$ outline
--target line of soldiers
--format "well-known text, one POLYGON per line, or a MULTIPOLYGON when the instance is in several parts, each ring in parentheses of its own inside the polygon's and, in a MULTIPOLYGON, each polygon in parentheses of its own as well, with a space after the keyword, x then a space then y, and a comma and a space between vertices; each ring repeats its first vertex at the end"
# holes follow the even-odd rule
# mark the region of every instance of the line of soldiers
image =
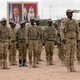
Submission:
POLYGON ((26 63, 26 57, 28 52, 29 64, 30 69, 31 68, 33 67, 34 68, 39 67, 36 65, 40 62, 38 61, 43 61, 41 60, 41 56, 42 48, 43 44, 41 44, 45 41, 44 40, 46 41, 45 47, 46 46, 45 48, 46 52, 46 57, 47 63, 51 65, 53 64, 53 60, 52 58, 53 54, 54 42, 55 32, 53 27, 52 26, 52 22, 51 18, 48 22, 48 27, 44 29, 44 32, 40 26, 40 21, 37 17, 36 19, 32 18, 30 19, 31 23, 26 27, 25 23, 26 24, 27 23, 23 20, 24 21, 20 21, 20 28, 18 29, 16 29, 15 25, 16 27, 16 25, 14 21, 12 20, 10 20, 9 25, 10 23, 10 28, 7 27, 7 21, 4 17, 1 21, 0 30, 0 67, 1 65, 3 69, 9 69, 7 63, 7 53, 9 53, 9 56, 10 66, 13 65, 17 65, 16 56, 16 51, 18 48, 19 54, 19 67, 26 66, 24 67, 28 66, 26 63), (50 51, 47 50, 50 49, 50 51))
POLYGON ((27 66, 26 61, 27 63, 26 58, 28 54, 29 62, 29 66, 30 68, 34 68, 39 67, 36 65, 40 62, 38 61, 42 61, 41 59, 41 55, 43 43, 45 45, 46 59, 47 65, 54 65, 53 60, 53 52, 55 44, 56 42, 59 51, 58 54, 59 58, 64 65, 66 66, 68 71, 72 72, 77 71, 74 68, 75 53, 77 56, 78 61, 80 64, 80 31, 79 33, 80 27, 80 21, 79 23, 71 17, 73 17, 73 11, 69 9, 69 10, 66 11, 67 18, 64 18, 61 22, 60 26, 57 28, 56 29, 54 25, 53 27, 53 22, 50 18, 48 21, 48 24, 43 31, 40 25, 40 19, 38 18, 34 19, 33 16, 30 20, 30 24, 26 26, 26 22, 23 20, 24 21, 20 21, 20 28, 18 29, 16 29, 16 25, 14 21, 12 20, 10 20, 9 25, 10 23, 10 28, 7 27, 7 21, 4 17, 1 21, 0 28, 0 67, 1 65, 3 69, 9 69, 6 61, 7 59, 7 53, 9 53, 9 57, 10 65, 17 65, 16 56, 16 51, 18 48, 19 54, 19 67, 27 67, 28 65, 27 66))

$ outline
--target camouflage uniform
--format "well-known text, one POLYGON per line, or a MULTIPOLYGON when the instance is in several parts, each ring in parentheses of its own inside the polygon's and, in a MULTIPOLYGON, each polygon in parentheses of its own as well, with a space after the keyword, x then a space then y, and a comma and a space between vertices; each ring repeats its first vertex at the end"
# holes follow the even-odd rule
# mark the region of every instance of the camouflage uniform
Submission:
POLYGON ((39 34, 40 36, 38 38, 38 61, 42 60, 41 59, 42 46, 43 34, 43 32, 40 26, 36 26, 40 28, 38 28, 39 30, 39 34))
POLYGON ((26 48, 27 40, 27 34, 26 30, 27 32, 26 27, 21 28, 21 26, 17 31, 17 36, 18 44, 19 56, 19 62, 20 66, 19 64, 20 68, 21 66, 25 66, 27 53, 27 46, 26 48))
POLYGON ((36 25, 32 26, 34 25, 29 25, 28 28, 28 34, 29 46, 28 45, 29 53, 29 64, 30 66, 28 67, 36 67, 37 60, 38 50, 38 41, 39 31, 37 30, 39 30, 37 26, 36 25), (33 56, 33 61, 32 59, 33 56))
POLYGON ((61 40, 66 40, 66 45, 65 43, 66 48, 65 53, 66 51, 66 63, 65 63, 68 70, 73 71, 74 67, 74 57, 76 50, 76 33, 80 31, 78 31, 79 29, 78 30, 78 25, 76 21, 76 20, 73 19, 71 20, 67 18, 63 20, 62 19, 60 30, 61 40))
MULTIPOLYGON (((79 36, 80 38, 80 33, 77 33, 77 59, 80 65, 80 41, 79 36)), ((79 27, 79 32, 80 30, 80 21, 78 21, 79 27)))
POLYGON ((56 37, 55 35, 55 40, 57 44, 58 50, 58 56, 62 63, 63 65, 65 61, 65 52, 64 48, 65 50, 65 45, 61 42, 60 29, 60 25, 57 30, 56 37))
POLYGON ((16 28, 10 28, 10 42, 11 40, 9 51, 9 60, 11 65, 15 65, 16 63, 16 38, 17 34, 16 36, 17 32, 16 28))
MULTIPOLYGON (((0 28, 0 62, 2 63, 3 67, 3 69, 8 69, 8 66, 6 61, 7 59, 8 48, 9 44, 10 32, 9 28, 6 26, 1 25, 0 28)), ((2 19, 2 21, 6 20, 7 19, 2 19)))
POLYGON ((80 41, 77 41, 77 59, 80 65, 80 41))
POLYGON ((46 42, 45 45, 46 54, 46 58, 47 64, 51 64, 49 65, 53 64, 53 52, 54 46, 55 34, 55 30, 53 26, 47 26, 44 30, 44 38, 46 42))

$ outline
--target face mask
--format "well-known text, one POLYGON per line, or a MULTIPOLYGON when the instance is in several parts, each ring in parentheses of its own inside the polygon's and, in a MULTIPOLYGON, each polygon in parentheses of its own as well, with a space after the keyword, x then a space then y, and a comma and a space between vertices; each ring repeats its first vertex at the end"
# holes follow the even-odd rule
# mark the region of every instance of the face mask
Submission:
POLYGON ((52 22, 48 22, 48 25, 51 26, 52 26, 52 22))
POLYGON ((38 21, 36 21, 36 25, 39 26, 40 24, 40 22, 38 21))
POLYGON ((6 26, 7 25, 6 21, 1 23, 3 24, 1 25, 6 26))
POLYGON ((13 24, 12 23, 11 28, 15 28, 15 24, 13 24))
POLYGON ((21 28, 24 28, 25 26, 25 24, 23 24, 22 23, 21 28))

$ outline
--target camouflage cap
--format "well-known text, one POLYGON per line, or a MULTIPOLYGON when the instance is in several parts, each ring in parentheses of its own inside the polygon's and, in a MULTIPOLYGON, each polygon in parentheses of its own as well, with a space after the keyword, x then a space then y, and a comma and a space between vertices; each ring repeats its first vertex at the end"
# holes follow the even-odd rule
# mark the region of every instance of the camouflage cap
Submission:
POLYGON ((25 22, 27 21, 24 20, 20 21, 20 24, 27 23, 25 22))
POLYGON ((70 12, 74 12, 70 9, 66 10, 66 13, 70 12))
POLYGON ((39 21, 40 19, 40 17, 38 15, 35 20, 35 21, 39 21))
POLYGON ((17 24, 13 21, 15 20, 10 20, 9 23, 17 24))
POLYGON ((35 20, 35 18, 33 17, 31 17, 30 20, 35 20))
POLYGON ((48 22, 52 22, 52 19, 48 19, 48 22))
POLYGON ((1 18, 3 19, 0 21, 4 22, 2 21, 7 21, 6 18, 1 18))
POLYGON ((80 23, 80 20, 78 20, 78 23, 80 23))
POLYGON ((38 18, 36 18, 35 21, 40 21, 40 19, 38 18))

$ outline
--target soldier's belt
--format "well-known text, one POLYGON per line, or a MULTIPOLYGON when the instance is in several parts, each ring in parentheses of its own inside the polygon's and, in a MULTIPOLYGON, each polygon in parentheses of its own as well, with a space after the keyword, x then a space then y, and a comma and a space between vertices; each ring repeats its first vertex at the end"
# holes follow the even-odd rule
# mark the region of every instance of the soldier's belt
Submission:
POLYGON ((26 42, 26 39, 22 39, 18 41, 19 43, 26 42))
POLYGON ((47 41, 53 41, 55 40, 51 40, 47 39, 47 41))
POLYGON ((25 40, 27 39, 18 39, 21 41, 25 40))
POLYGON ((7 42, 10 40, 0 40, 0 42, 4 42, 2 43, 7 42))
POLYGON ((29 40, 38 40, 38 38, 29 38, 29 40))
POLYGON ((11 42, 16 42, 16 40, 11 40, 11 42))
POLYGON ((77 39, 75 38, 68 38, 71 39, 77 39))
POLYGON ((31 40, 39 40, 37 39, 28 39, 31 40))

